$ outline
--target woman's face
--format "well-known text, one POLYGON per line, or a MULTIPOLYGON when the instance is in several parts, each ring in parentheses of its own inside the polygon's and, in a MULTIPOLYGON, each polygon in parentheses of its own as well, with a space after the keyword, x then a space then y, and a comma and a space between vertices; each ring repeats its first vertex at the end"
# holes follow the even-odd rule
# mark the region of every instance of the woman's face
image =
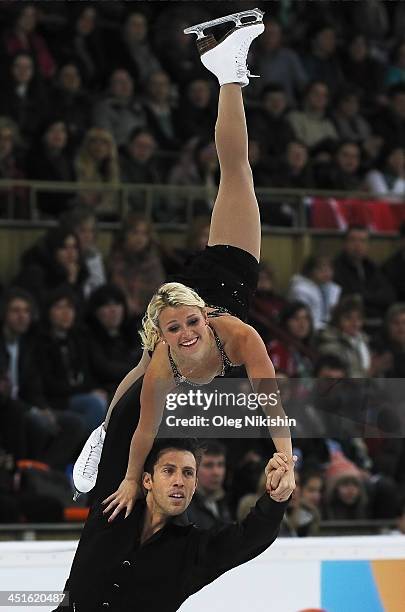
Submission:
POLYGON ((353 311, 342 316, 339 322, 339 327, 342 332, 350 336, 354 337, 358 335, 362 331, 363 321, 363 317, 359 311, 353 311))
POLYGON ((77 21, 76 28, 81 35, 86 36, 90 34, 94 31, 96 24, 96 13, 95 9, 91 7, 86 7, 82 12, 79 17, 77 21))
POLYGON ((75 309, 73 305, 70 300, 66 298, 62 298, 56 302, 50 307, 49 314, 49 319, 52 327, 58 330, 68 331, 73 326, 75 318, 75 309))
POLYGON ((259 271, 258 285, 257 286, 259 291, 272 291, 274 287, 273 286, 273 280, 271 274, 265 269, 263 269, 259 271))
POLYGON ((34 69, 32 60, 29 56, 21 55, 16 57, 12 65, 12 74, 16 83, 20 85, 21 84, 27 85, 32 79, 34 74, 34 69))
POLYGON ((107 159, 111 156, 111 143, 109 138, 101 134, 95 134, 90 138, 89 143, 89 152, 95 161, 99 162, 103 161, 107 159))
POLYGON ((287 159, 289 166, 297 171, 301 171, 305 166, 308 160, 308 152, 305 146, 299 143, 292 142, 288 145, 287 150, 287 159))
POLYGON ((143 222, 139 222, 126 233, 125 242, 125 246, 126 250, 135 253, 141 252, 149 245, 150 241, 150 236, 149 229, 147 224, 143 222))
POLYGON ((49 149, 58 150, 63 150, 67 143, 67 132, 65 124, 62 122, 56 122, 51 125, 47 130, 45 134, 45 141, 46 145, 49 149))
POLYGON ((388 330, 389 336, 391 340, 402 345, 405 345, 405 313, 399 313, 391 319, 388 325, 388 330))
POLYGON ((322 487, 322 479, 317 476, 313 476, 303 485, 301 487, 301 500, 306 502, 313 506, 318 507, 321 501, 322 487))
POLYGON ((302 308, 295 313, 287 322, 287 329, 291 335, 300 340, 303 340, 307 338, 310 332, 311 328, 311 321, 309 313, 306 309, 302 308))
POLYGON ((85 252, 93 246, 95 242, 96 227, 94 218, 90 218, 87 220, 83 221, 80 225, 75 228, 75 232, 79 240, 80 246, 83 252, 85 252))
POLYGON ((360 493, 360 488, 358 483, 353 479, 347 479, 340 483, 337 487, 337 497, 346 505, 352 505, 356 503, 359 497, 360 493))
POLYGON ((330 261, 326 259, 325 260, 321 260, 314 270, 313 269, 312 277, 315 282, 319 284, 323 284, 331 281, 333 277, 333 269, 330 261))
POLYGON ((140 42, 144 41, 147 35, 148 29, 148 25, 145 17, 140 13, 132 13, 128 18, 125 24, 125 33, 127 41, 133 41, 140 42))
POLYGON ((211 97, 211 88, 209 82, 202 79, 198 79, 191 82, 188 89, 188 97, 190 101, 195 107, 200 108, 206 108, 209 104, 211 97))
POLYGON ((123 304, 116 302, 112 301, 100 307, 96 310, 96 316, 101 325, 108 331, 117 330, 123 322, 124 314, 124 308, 123 304))
POLYGON ((59 79, 61 85, 64 90, 71 93, 76 92, 80 89, 81 85, 81 77, 77 67, 73 64, 68 64, 63 66, 60 72, 59 79))
POLYGON ((188 306, 179 306, 177 307, 167 307, 162 310, 159 319, 159 324, 162 336, 174 353, 183 357, 194 357, 199 356, 209 340, 206 316, 203 313, 200 308, 188 306))
POLYGON ((63 246, 56 250, 56 258, 57 262, 63 266, 67 266, 73 263, 77 263, 79 259, 79 253, 77 241, 76 237, 73 235, 66 237, 63 246))
POLYGON ((29 5, 22 10, 20 15, 18 19, 17 25, 18 29, 22 30, 25 34, 29 34, 35 30, 37 22, 37 12, 35 6, 29 5))

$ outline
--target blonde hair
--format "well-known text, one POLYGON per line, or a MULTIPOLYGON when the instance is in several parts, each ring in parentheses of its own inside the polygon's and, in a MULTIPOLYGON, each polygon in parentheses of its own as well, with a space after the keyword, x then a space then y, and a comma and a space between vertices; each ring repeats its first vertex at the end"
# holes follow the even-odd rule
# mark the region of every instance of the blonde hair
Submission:
POLYGON ((91 127, 86 133, 76 159, 76 169, 79 181, 104 182, 115 183, 116 185, 119 181, 119 167, 117 146, 111 133, 107 130, 101 128, 91 127), (90 148, 93 139, 103 139, 108 143, 110 151, 107 160, 104 177, 101 175, 96 161, 92 155, 90 148))
POLYGON ((145 316, 142 321, 142 330, 139 332, 142 340, 142 347, 152 352, 161 337, 159 323, 159 317, 164 308, 168 307, 191 306, 195 306, 201 309, 205 307, 205 302, 194 290, 180 283, 174 282, 163 284, 154 295, 148 305, 145 316))

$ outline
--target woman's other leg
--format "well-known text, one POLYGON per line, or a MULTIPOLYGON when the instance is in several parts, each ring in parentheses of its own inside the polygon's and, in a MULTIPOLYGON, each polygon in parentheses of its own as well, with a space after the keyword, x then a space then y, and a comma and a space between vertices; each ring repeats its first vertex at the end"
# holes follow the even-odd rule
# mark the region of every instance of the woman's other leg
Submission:
POLYGON ((261 233, 260 214, 254 190, 252 174, 248 158, 248 137, 241 86, 237 84, 232 83, 223 85, 220 89, 215 137, 221 172, 219 189, 212 214, 208 246, 223 244, 238 247, 250 253, 259 261, 260 257, 261 233))

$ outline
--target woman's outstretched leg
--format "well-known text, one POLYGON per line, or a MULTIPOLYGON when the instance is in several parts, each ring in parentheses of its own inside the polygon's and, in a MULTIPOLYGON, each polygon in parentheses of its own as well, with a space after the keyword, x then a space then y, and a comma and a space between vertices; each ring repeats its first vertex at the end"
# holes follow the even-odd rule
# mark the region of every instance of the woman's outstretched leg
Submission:
POLYGON ((240 248, 250 253, 259 261, 260 257, 261 230, 259 209, 254 190, 252 174, 248 159, 248 138, 241 86, 235 83, 223 84, 220 89, 215 137, 221 172, 219 189, 212 214, 208 246, 226 244, 240 248))

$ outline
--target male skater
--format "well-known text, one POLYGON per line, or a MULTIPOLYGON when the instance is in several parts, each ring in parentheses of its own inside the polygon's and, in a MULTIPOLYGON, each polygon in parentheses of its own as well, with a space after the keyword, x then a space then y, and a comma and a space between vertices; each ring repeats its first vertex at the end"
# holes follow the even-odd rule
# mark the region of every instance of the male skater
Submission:
MULTIPOLYGON (((186 439, 164 439, 156 441, 146 461, 143 482, 147 497, 136 502, 133 512, 125 519, 123 512, 110 524, 105 514, 105 531, 100 541, 95 540, 90 547, 79 546, 65 590, 69 595, 69 607, 60 605, 57 611, 92 612, 107 610, 117 612, 175 612, 187 598, 229 570, 256 557, 272 544, 277 535, 287 502, 276 502, 265 492, 242 523, 201 530, 189 523, 185 512, 196 490, 199 455, 193 441, 186 439)), ((279 481, 284 472, 283 468, 273 469, 271 484, 279 481), (279 476, 274 479, 275 471, 279 476)))

